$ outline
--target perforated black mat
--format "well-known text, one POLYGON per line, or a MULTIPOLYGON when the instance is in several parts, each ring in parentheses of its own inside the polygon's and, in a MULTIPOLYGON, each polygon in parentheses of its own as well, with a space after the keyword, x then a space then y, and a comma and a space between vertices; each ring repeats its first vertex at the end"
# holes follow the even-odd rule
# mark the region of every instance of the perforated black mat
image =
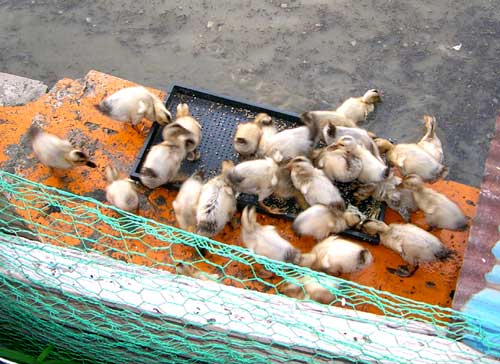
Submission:
MULTIPOLYGON (((300 119, 296 114, 288 113, 271 108, 257 105, 204 91, 177 85, 171 85, 165 105, 175 119, 176 106, 180 103, 188 103, 192 116, 198 120, 202 126, 202 140, 199 148, 201 155, 200 159, 194 162, 184 161, 179 172, 183 175, 188 176, 199 170, 203 170, 205 179, 207 180, 218 174, 223 160, 232 160, 236 163, 240 162, 237 154, 233 149, 233 138, 236 127, 239 123, 248 121, 253 119, 257 113, 264 112, 270 115, 279 130, 294 127, 301 124, 300 119)), ((162 127, 154 123, 134 164, 131 174, 132 179, 139 180, 139 172, 147 154, 152 146, 162 141, 161 131, 162 127)), ((372 218, 384 219, 385 205, 370 198, 357 206, 361 211, 372 218)), ((265 204, 286 209, 286 215, 278 215, 293 220, 301 210, 293 200, 279 200, 271 198, 265 204)), ((343 234, 374 244, 378 243, 378 237, 365 234, 355 230, 347 230, 343 234)), ((352 202, 353 184, 337 184, 345 200, 352 202)), ((240 209, 249 204, 257 204, 257 197, 243 194, 238 197, 238 205, 240 209)), ((179 189, 180 185, 176 184, 167 184, 166 188, 179 189)), ((262 214, 267 212, 258 209, 262 214)))

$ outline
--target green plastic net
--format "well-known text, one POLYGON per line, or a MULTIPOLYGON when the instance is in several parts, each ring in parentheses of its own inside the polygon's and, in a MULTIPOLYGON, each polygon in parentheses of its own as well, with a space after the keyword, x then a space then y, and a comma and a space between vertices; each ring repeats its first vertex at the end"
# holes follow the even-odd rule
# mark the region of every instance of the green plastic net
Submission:
POLYGON ((300 363, 345 362, 427 363, 495 362, 494 356, 499 354, 499 337, 486 323, 456 311, 411 300, 303 268, 257 256, 243 248, 224 244, 118 210, 94 200, 42 185, 5 172, 0 172, 0 346, 37 354, 49 344, 56 346, 53 357, 91 363, 159 363, 164 362, 245 363, 294 362, 300 363), (312 284, 323 287, 335 297, 330 305, 320 304, 309 298, 308 287, 312 284), (302 300, 289 298, 284 294, 291 288, 305 296, 302 300), (263 270, 274 273, 273 279, 261 279, 263 270))

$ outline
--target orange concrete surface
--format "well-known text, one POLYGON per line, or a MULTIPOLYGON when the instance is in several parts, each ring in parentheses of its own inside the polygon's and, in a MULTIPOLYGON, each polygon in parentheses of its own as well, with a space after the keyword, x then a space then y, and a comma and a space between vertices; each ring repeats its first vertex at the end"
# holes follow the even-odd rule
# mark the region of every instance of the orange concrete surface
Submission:
MULTIPOLYGON (((113 120, 101 114, 94 106, 105 96, 111 94, 121 88, 134 85, 130 82, 91 70, 85 78, 76 80, 63 79, 47 94, 38 100, 24 106, 12 107, 0 107, 0 125, 2 132, 0 143, 0 167, 34 181, 82 195, 105 201, 105 190, 104 167, 110 163, 118 168, 124 176, 128 174, 147 133, 139 134, 130 125, 113 120), (29 147, 26 132, 35 118, 41 122, 47 131, 69 139, 77 146, 88 152, 99 168, 93 169, 81 167, 52 174, 49 169, 36 161, 29 147)), ((412 277, 402 278, 387 271, 388 267, 396 268, 404 262, 397 254, 381 246, 368 246, 374 257, 374 264, 361 272, 342 277, 362 284, 417 300, 446 307, 450 306, 465 249, 468 233, 442 230, 436 230, 432 233, 439 237, 447 247, 452 248, 457 253, 449 261, 422 265, 412 277)), ((149 238, 146 245, 138 239, 131 241, 115 240, 108 244, 116 249, 101 248, 114 257, 139 264, 162 267, 157 262, 170 263, 171 258, 192 260, 197 254, 193 249, 180 246, 172 247, 171 251, 153 252, 148 246, 158 246, 165 243, 149 238), (119 252, 124 249, 123 244, 127 244, 127 248, 144 254, 144 256, 132 256, 119 252)), ((172 205, 176 192, 160 188, 153 191, 142 190, 139 214, 165 224, 176 226, 172 205)), ((478 189, 450 181, 439 181, 431 187, 445 194, 460 205, 467 216, 473 218, 479 194, 478 189)), ((220 257, 206 255, 215 263, 225 266, 224 272, 238 279, 225 279, 223 283, 238 286, 244 286, 266 292, 275 293, 270 287, 256 281, 247 281, 255 275, 250 268, 220 257)), ((289 221, 262 215, 258 217, 261 223, 274 225, 282 235, 303 252, 309 251, 315 243, 312 239, 300 238, 294 234, 289 221)), ((213 238, 228 244, 241 245, 238 227, 225 226, 224 232, 213 238)), ((402 221, 396 213, 387 209, 386 223, 402 221)), ((412 222, 425 228, 424 218, 420 212, 412 216, 412 222)), ((207 263, 199 265, 210 272, 218 272, 207 263)), ((90 229, 82 227, 81 235, 90 234, 90 229)), ((158 90, 151 90, 161 98, 166 95, 158 90)), ((273 277, 266 280, 279 284, 279 278, 273 277)), ((66 241, 71 245, 80 245, 79 241, 66 241)), ((147 129, 151 123, 144 121, 147 129)), ((42 216, 34 218, 43 220, 42 216)))

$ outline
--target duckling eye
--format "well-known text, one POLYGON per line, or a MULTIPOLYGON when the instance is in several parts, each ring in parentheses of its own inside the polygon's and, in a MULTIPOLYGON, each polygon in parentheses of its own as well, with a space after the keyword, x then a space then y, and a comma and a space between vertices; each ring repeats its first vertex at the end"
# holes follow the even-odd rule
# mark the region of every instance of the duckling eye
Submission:
POLYGON ((236 137, 236 142, 240 144, 245 144, 245 145, 247 144, 247 140, 243 138, 239 137, 237 139, 236 137))

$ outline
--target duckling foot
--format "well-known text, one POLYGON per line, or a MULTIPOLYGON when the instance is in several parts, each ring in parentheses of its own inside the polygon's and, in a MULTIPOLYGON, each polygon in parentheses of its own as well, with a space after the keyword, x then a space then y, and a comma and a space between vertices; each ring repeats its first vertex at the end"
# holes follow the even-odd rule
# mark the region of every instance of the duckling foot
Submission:
POLYGON ((201 156, 201 154, 199 150, 194 150, 196 151, 192 151, 188 153, 187 154, 186 159, 189 161, 194 161, 198 160, 201 156))
POLYGON ((397 269, 389 267, 386 268, 389 273, 394 274, 403 278, 411 277, 417 270, 418 269, 418 265, 413 266, 411 265, 399 265, 397 269))
POLYGON ((263 209, 265 211, 271 214, 278 215, 286 215, 286 211, 283 209, 272 207, 265 205, 262 201, 260 202, 259 203, 259 207, 263 209))

